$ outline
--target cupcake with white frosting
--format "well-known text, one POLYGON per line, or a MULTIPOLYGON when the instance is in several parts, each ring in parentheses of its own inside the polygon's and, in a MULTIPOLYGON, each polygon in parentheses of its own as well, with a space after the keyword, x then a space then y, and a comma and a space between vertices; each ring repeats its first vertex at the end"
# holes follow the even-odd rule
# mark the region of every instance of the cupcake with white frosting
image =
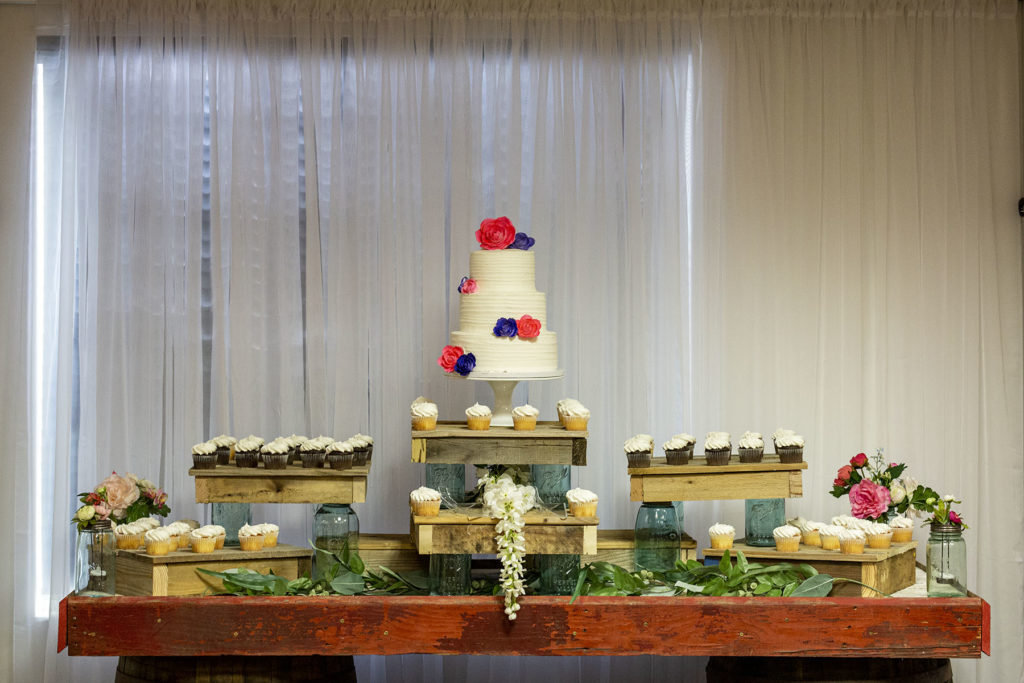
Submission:
POLYGON ((598 496, 591 491, 580 488, 574 488, 566 492, 565 496, 569 506, 571 514, 576 517, 595 517, 598 500, 598 496))
POLYGON ((682 433, 672 436, 669 440, 663 444, 663 449, 665 453, 666 461, 667 465, 685 465, 691 460, 695 442, 695 437, 686 433, 682 433))
POLYGON ((192 448, 193 467, 196 469, 215 469, 218 463, 217 446, 211 441, 195 444, 192 448))
POLYGON ((410 507, 414 516, 434 517, 439 514, 441 502, 441 495, 437 490, 426 487, 420 487, 410 492, 410 507))
POLYGON ((223 465, 229 464, 234 455, 235 448, 237 443, 237 439, 230 435, 222 434, 210 440, 216 447, 216 451, 218 458, 218 464, 223 465))
POLYGON ((238 531, 238 537, 241 550, 246 551, 258 551, 264 549, 264 536, 260 527, 246 524, 241 527, 238 531))
POLYGON ((354 448, 349 441, 334 441, 325 448, 325 457, 328 467, 333 470, 343 470, 351 468, 354 463, 354 448))
POLYGON ((189 543, 189 536, 192 530, 190 525, 182 521, 176 521, 164 527, 172 537, 172 540, 178 549, 183 549, 188 547, 189 543))
POLYGON ((117 549, 123 549, 132 550, 139 549, 143 543, 143 536, 146 529, 135 522, 117 525, 113 531, 117 549))
POLYGON ((779 428, 772 435, 776 453, 779 455, 780 462, 789 464, 803 462, 803 457, 804 439, 794 431, 789 429, 779 428))
POLYGON ((820 531, 824 524, 819 522, 805 520, 802 518, 798 518, 787 523, 798 528, 801 533, 801 544, 814 547, 821 547, 822 543, 821 538, 820 531))
POLYGON ((839 533, 839 539, 840 549, 843 554, 863 554, 866 540, 865 532, 859 529, 843 528, 839 533))
POLYGON ((913 521, 903 515, 892 519, 888 523, 893 533, 892 542, 897 543, 905 543, 912 542, 913 538, 913 521))
POLYGON ((192 552, 197 553, 212 553, 216 548, 216 544, 218 531, 208 525, 192 531, 190 535, 190 543, 192 552))
POLYGON ((260 451, 264 443, 263 439, 254 435, 251 435, 238 441, 235 445, 235 462, 238 467, 254 468, 258 466, 260 451))
POLYGON ((421 395, 413 401, 410 408, 411 420, 411 429, 414 431, 430 431, 435 429, 438 416, 438 406, 421 395))
POLYGON ((889 524, 877 522, 867 526, 864 530, 868 547, 875 549, 886 549, 891 547, 893 532, 889 524))
POLYGON ((256 526, 263 535, 264 541, 264 547, 276 547, 278 543, 279 529, 277 525, 270 523, 263 523, 256 526))
POLYGON ((654 445, 654 441, 652 436, 647 434, 637 434, 624 442, 623 448, 626 454, 629 468, 645 468, 650 467, 653 455, 654 445))
POLYGON ((764 441, 761 433, 745 431, 738 442, 738 447, 739 459, 741 463, 760 463, 763 457, 764 441))
POLYGON ((299 452, 303 468, 310 469, 322 468, 324 464, 326 453, 326 444, 320 441, 319 438, 310 439, 302 443, 299 449, 299 452))
POLYGON ((823 525, 819 530, 819 536, 821 543, 822 550, 840 550, 839 534, 845 528, 838 525, 831 524, 823 525))
POLYGON ((308 440, 308 436, 293 434, 285 438, 285 441, 289 444, 290 448, 288 462, 288 464, 293 464, 300 461, 300 448, 303 443, 308 440))
POLYGON ((705 444, 705 452, 706 464, 715 466, 728 465, 731 454, 731 440, 729 432, 717 431, 707 433, 705 444))
POLYGON ((582 403, 574 399, 568 399, 561 407, 559 413, 565 429, 569 431, 587 431, 590 412, 582 403))
MULTIPOLYGON (((172 550, 171 539, 171 535, 165 528, 156 528, 146 531, 144 535, 146 554, 150 555, 159 556, 167 555, 172 550)), ((175 539, 174 550, 177 546, 177 539, 175 539)))
POLYGON ((488 406, 476 403, 465 410, 467 425, 470 430, 483 431, 489 430, 491 421, 492 414, 491 410, 488 406))
POLYGON ((709 535, 712 549, 727 549, 732 548, 735 535, 735 528, 731 525, 720 523, 716 523, 709 528, 709 535))
POLYGON ((279 438, 261 447, 261 454, 264 464, 265 469, 272 470, 286 469, 288 463, 291 447, 287 440, 283 438, 279 438))
POLYGON ((224 547, 226 540, 226 529, 220 525, 211 524, 201 528, 206 528, 212 531, 215 535, 215 545, 216 549, 221 549, 224 547))
POLYGON ((374 440, 371 436, 359 433, 350 438, 355 439, 365 447, 366 453, 365 463, 371 463, 374 444, 374 440))
POLYGON ((773 529, 773 535, 775 542, 777 551, 784 552, 795 552, 799 551, 801 534, 800 530, 793 526, 787 524, 773 529))
POLYGON ((517 431, 531 431, 535 430, 539 413, 538 409, 529 404, 525 404, 512 409, 513 428, 517 431))

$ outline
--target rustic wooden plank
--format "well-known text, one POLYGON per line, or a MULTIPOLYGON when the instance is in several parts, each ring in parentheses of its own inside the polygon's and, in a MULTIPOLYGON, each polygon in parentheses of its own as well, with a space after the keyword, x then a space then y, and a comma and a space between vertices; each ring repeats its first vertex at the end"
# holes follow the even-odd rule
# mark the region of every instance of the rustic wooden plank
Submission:
MULTIPOLYGON (((581 558, 581 563, 603 561, 618 565, 630 571, 634 571, 634 543, 635 533, 633 529, 621 530, 597 529, 597 547, 594 556, 581 558)), ((684 534, 680 540, 680 557, 684 560, 697 559, 696 542, 690 537, 684 534)))
MULTIPOLYGON (((444 509, 436 516, 427 517, 421 516, 413 516, 413 524, 448 525, 477 525, 493 527, 497 523, 498 519, 463 510, 452 510, 444 509)), ((557 514, 538 510, 530 510, 524 516, 525 525, 585 526, 598 524, 600 518, 594 517, 576 517, 570 514, 563 517, 557 514)))
MULTIPOLYGON (((417 529, 418 549, 421 554, 497 554, 494 526, 472 524, 444 524, 440 525, 418 524, 417 529)), ((596 524, 591 526, 571 525, 527 525, 523 532, 528 554, 574 554, 593 555, 597 549, 596 524)))
POLYGON ((409 534, 360 534, 358 545, 358 551, 367 568, 375 571, 383 566, 398 572, 402 572, 418 570, 427 571, 429 567, 429 558, 418 553, 414 543, 409 534))
POLYGON ((582 597, 571 605, 567 597, 525 596, 516 622, 509 622, 501 610, 501 597, 484 596, 446 597, 315 597, 80 598, 69 596, 67 637, 70 654, 93 656, 209 656, 239 654, 284 655, 404 654, 411 653, 505 655, 637 655, 754 656, 907 657, 913 658, 980 657, 986 636, 985 602, 976 596, 950 599, 926 598, 695 598, 655 597, 621 598, 582 597))
POLYGON ((775 498, 801 497, 802 487, 793 487, 791 473, 787 471, 737 471, 728 466, 722 467, 706 467, 696 472, 678 473, 641 474, 631 476, 631 500, 649 502, 775 498))
POLYGON ((67 603, 70 596, 66 596, 59 602, 58 617, 57 652, 59 653, 66 649, 68 644, 67 640, 68 630, 68 607, 67 603))
POLYGON ((664 457, 653 457, 651 467, 641 468, 626 468, 630 475, 700 474, 711 472, 785 472, 806 470, 808 466, 807 462, 793 463, 780 463, 777 456, 765 455, 763 461, 759 463, 741 463, 737 455, 733 455, 728 465, 714 466, 707 465, 704 456, 695 456, 687 465, 668 465, 664 457))
POLYGON ((318 503, 326 500, 338 503, 356 503, 365 502, 365 477, 278 477, 261 474, 250 476, 195 476, 196 502, 201 503, 219 502, 246 503, 318 503))
POLYGON ((470 430, 465 421, 438 421, 436 429, 428 431, 412 431, 412 437, 430 440, 454 438, 477 439, 487 439, 499 435, 507 438, 528 440, 536 438, 553 438, 569 441, 575 439, 588 437, 588 431, 572 431, 564 429, 558 421, 538 421, 536 429, 531 431, 518 431, 509 426, 503 427, 493 425, 487 431, 470 430))
POLYGON ((260 478, 271 477, 277 479, 307 479, 322 480, 353 479, 364 478, 368 476, 370 469, 369 465, 354 467, 343 470, 334 470, 326 467, 318 468, 304 468, 299 464, 288 465, 285 469, 273 470, 267 470, 261 465, 256 468, 241 468, 234 465, 217 466, 213 469, 202 469, 190 468, 189 473, 193 477, 206 479, 211 478, 229 478, 246 479, 256 477, 260 478))
POLYGON ((147 565, 159 564, 193 563, 198 559, 222 561, 242 561, 254 559, 309 557, 312 553, 312 549, 280 543, 276 546, 254 551, 245 551, 238 548, 225 547, 206 554, 194 553, 188 549, 181 549, 162 556, 147 555, 143 550, 116 550, 118 559, 147 565))
POLYGON ((534 431, 518 431, 510 427, 493 427, 486 431, 469 430, 465 423, 444 422, 433 431, 412 431, 412 462, 487 465, 497 464, 514 465, 543 464, 586 465, 587 431, 566 431, 556 422, 540 422, 534 431))

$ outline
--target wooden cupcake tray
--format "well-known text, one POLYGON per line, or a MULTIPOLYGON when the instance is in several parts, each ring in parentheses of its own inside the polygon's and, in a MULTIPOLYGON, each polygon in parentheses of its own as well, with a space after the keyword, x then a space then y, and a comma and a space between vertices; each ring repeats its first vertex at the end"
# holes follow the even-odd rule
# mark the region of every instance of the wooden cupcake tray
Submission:
POLYGON ((517 431, 510 427, 492 427, 485 431, 470 430, 465 422, 438 422, 435 431, 412 431, 412 462, 439 464, 505 465, 557 464, 585 466, 588 431, 568 431, 557 422, 538 422, 535 431, 517 431))
POLYGON ((627 468, 630 479, 630 497, 632 501, 651 502, 745 499, 789 498, 802 496, 802 471, 808 467, 806 462, 788 464, 779 462, 778 457, 767 453, 761 463, 740 463, 737 455, 733 456, 728 465, 708 466, 703 456, 694 457, 687 465, 669 466, 663 458, 654 458, 649 468, 627 468))
MULTIPOLYGON (((843 554, 838 550, 832 551, 802 544, 797 552, 781 552, 772 547, 754 547, 737 541, 731 550, 731 555, 735 555, 736 550, 742 551, 748 560, 766 564, 789 563, 797 564, 804 563, 811 565, 821 573, 858 580, 887 594, 891 594, 915 584, 916 542, 894 543, 887 549, 873 549, 866 546, 863 554, 843 554)), ((836 596, 886 597, 874 591, 852 583, 841 583, 829 595, 836 596)), ((703 551, 705 558, 720 558, 725 550, 708 548, 703 551)))
POLYGON ((336 503, 360 503, 366 500, 366 482, 371 466, 367 465, 343 470, 333 470, 329 468, 304 468, 299 465, 291 465, 279 470, 267 470, 262 467, 244 468, 231 465, 217 467, 213 469, 190 469, 189 474, 195 478, 196 502, 201 503, 319 503, 325 501, 336 503))
MULTIPOLYGON (((468 514, 464 510, 442 510, 437 517, 412 516, 411 536, 419 554, 497 554, 494 527, 498 520, 493 518, 468 514)), ((592 555, 597 553, 597 527, 600 520, 596 517, 576 517, 569 515, 564 518, 548 512, 532 510, 525 515, 524 535, 528 554, 569 554, 592 555)))

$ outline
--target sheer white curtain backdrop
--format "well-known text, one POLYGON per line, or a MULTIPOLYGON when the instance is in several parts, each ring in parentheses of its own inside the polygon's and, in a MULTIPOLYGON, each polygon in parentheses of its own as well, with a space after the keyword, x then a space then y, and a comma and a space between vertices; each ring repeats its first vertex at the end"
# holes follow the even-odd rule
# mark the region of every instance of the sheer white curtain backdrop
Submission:
MULTIPOLYGON (((545 291, 566 377, 516 392, 549 415, 562 396, 576 396, 593 410, 588 466, 574 471, 574 483, 598 492, 604 528, 633 526, 620 442, 641 430, 661 441, 679 431, 799 429, 809 440, 804 498, 788 502, 787 512, 821 519, 845 510, 827 494, 834 471, 854 453, 880 446, 924 480, 965 500, 973 588, 993 603, 993 658, 957 665, 958 681, 1022 679, 1022 346, 1021 241, 1013 201, 1020 193, 1019 75, 1014 2, 764 2, 363 3, 86 0, 69 4, 65 111, 60 131, 59 241, 50 248, 59 278, 54 381, 46 393, 55 412, 53 487, 42 494, 55 522, 42 538, 53 558, 43 566, 23 554, 18 576, 47 578, 51 618, 37 619, 29 595, 14 604, 16 680, 109 680, 113 663, 55 656, 55 602, 68 591, 73 496, 116 468, 158 479, 170 490, 173 516, 204 518, 187 471, 191 444, 219 433, 373 433, 377 444, 367 503, 357 508, 366 532, 398 532, 408 524, 403 498, 423 477, 408 455, 408 403, 421 393, 438 401, 443 416, 457 416, 472 400, 490 401, 489 389, 444 377, 434 362, 458 313, 454 287, 465 272, 479 219, 504 214, 537 239, 538 288, 545 291)), ((542 672, 573 680, 699 679, 702 661, 679 658, 405 658, 359 657, 359 674, 370 680, 515 680, 542 672)), ((686 528, 701 544, 714 520, 742 526, 742 503, 686 503, 686 528)), ((303 540, 312 510, 304 506, 258 506, 255 517, 280 523, 285 539, 303 540)), ((19 490, 34 491, 30 470, 17 470, 19 490)))

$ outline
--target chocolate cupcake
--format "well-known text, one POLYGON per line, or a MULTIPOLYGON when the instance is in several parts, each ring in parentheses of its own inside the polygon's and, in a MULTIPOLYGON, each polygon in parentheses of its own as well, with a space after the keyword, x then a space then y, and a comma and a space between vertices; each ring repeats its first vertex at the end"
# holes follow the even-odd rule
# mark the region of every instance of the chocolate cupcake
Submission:
POLYGON ((279 438, 261 447, 261 453, 265 469, 272 470, 277 470, 286 469, 288 462, 291 448, 287 440, 283 438, 279 438))
POLYGON ((218 463, 217 448, 213 442, 208 441, 193 445, 192 451, 193 465, 195 469, 215 469, 218 463))
POLYGON ((705 444, 705 456, 707 465, 718 466, 728 465, 731 454, 731 441, 729 432, 708 432, 705 444))
POLYGON ((237 440, 233 437, 225 434, 222 434, 210 440, 216 447, 216 451, 219 465, 226 465, 230 463, 237 440))
POLYGON ((647 434, 639 434, 632 437, 625 442, 623 447, 626 454, 629 468, 645 468, 650 467, 653 455, 654 443, 653 438, 647 434))
POLYGON ((764 443, 761 433, 746 431, 742 436, 738 444, 739 459, 741 463, 756 463, 761 462, 763 457, 764 443))
POLYGON ((235 462, 238 467, 255 468, 258 466, 259 462, 260 451, 264 444, 264 440, 254 435, 251 435, 235 443, 235 462))
POLYGON ((772 434, 776 452, 779 456, 780 462, 790 464, 799 463, 803 461, 803 455, 804 441, 803 437, 797 434, 792 430, 780 428, 772 434))
POLYGON ((354 449, 348 441, 335 441, 326 447, 326 461, 328 466, 333 470, 344 470, 352 467, 354 460, 354 449))
POLYGON ((307 469, 322 468, 325 460, 325 446, 318 437, 304 442, 300 447, 300 455, 302 463, 302 467, 307 469))
POLYGON ((688 434, 682 433, 673 436, 671 439, 663 444, 667 465, 684 465, 688 464, 692 457, 695 442, 695 438, 688 434))

